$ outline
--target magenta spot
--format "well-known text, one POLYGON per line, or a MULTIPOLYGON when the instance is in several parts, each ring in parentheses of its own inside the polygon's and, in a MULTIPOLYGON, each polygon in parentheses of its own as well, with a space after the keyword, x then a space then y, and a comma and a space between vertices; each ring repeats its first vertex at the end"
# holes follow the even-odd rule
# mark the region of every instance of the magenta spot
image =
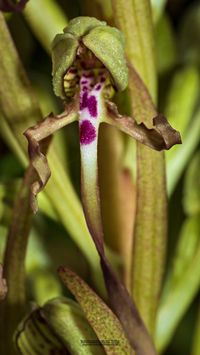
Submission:
POLYGON ((96 88, 96 89, 98 92, 101 88, 102 87, 101 84, 98 84, 96 88))
POLYGON ((89 120, 85 120, 80 123, 80 143, 83 145, 87 145, 91 143, 95 140, 96 136, 96 132, 95 128, 91 123, 89 120))
POLYGON ((97 101, 95 96, 90 96, 87 100, 87 105, 90 115, 95 118, 96 116, 97 118, 97 101))
POLYGON ((83 91, 87 91, 88 89, 85 85, 83 88, 83 91))
POLYGON ((87 80, 84 80, 80 83, 83 84, 87 84, 87 80))
POLYGON ((97 117, 97 102, 96 97, 92 95, 93 96, 88 97, 88 94, 85 90, 84 93, 83 93, 80 105, 80 109, 81 111, 86 108, 88 108, 90 115, 95 118, 97 117))
POLYGON ((84 92, 82 96, 81 102, 80 105, 80 109, 82 110, 87 107, 88 103, 88 93, 86 92, 84 92))

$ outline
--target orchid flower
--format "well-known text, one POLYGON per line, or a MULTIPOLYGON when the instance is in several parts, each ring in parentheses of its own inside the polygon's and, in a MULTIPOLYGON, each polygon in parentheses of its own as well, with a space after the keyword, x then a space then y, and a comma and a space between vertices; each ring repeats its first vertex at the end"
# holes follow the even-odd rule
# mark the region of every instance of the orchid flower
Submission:
MULTIPOLYGON (((62 34, 58 34, 55 38, 52 45, 53 75, 53 85, 55 94, 65 102, 65 109, 63 113, 57 116, 50 114, 45 120, 34 127, 28 129, 25 134, 29 142, 29 154, 31 162, 38 175, 38 180, 32 186, 32 208, 36 213, 37 209, 35 198, 37 194, 45 185, 50 175, 46 157, 42 150, 45 142, 48 146, 50 135, 71 122, 78 121, 79 128, 81 163, 81 186, 83 207, 88 228, 93 239, 100 257, 106 285, 112 307, 126 330, 129 339, 134 348, 141 348, 139 353, 143 353, 142 347, 148 349, 147 354, 155 354, 155 350, 136 308, 127 291, 114 274, 105 256, 103 242, 103 234, 98 179, 98 163, 97 159, 99 126, 102 122, 112 125, 146 145, 157 150, 168 149, 173 145, 180 142, 179 133, 173 129, 161 114, 156 114, 152 121, 153 125, 150 129, 143 123, 137 123, 134 118, 120 115, 115 104, 110 101, 115 92, 119 92, 125 90, 128 84, 128 68, 124 52, 124 36, 118 29, 109 26, 105 23, 94 18, 84 17, 79 17, 72 20, 62 34), (146 341, 140 343, 141 333, 146 341)), ((152 101, 146 88, 136 71, 131 66, 130 70, 136 81, 139 95, 145 100, 152 101)))

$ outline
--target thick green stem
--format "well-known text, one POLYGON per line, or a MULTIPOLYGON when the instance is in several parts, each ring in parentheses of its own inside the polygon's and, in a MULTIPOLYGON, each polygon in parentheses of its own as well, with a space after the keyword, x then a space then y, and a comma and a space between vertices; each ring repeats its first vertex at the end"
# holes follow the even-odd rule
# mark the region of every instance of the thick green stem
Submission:
MULTIPOLYGON (((158 153, 138 144, 137 149, 137 200, 133 257, 133 296, 144 320, 149 330, 153 335, 155 327, 155 318, 162 278, 166 239, 166 227, 167 223, 165 175, 165 166, 163 153, 158 153)), ((122 0, 113 0, 113 7, 117 24, 124 33, 126 38, 126 48, 128 60, 136 69, 144 81, 149 90, 154 102, 156 102, 156 78, 154 56, 153 31, 150 5, 148 0, 128 0, 125 2, 122 0)), ((137 121, 145 121, 146 125, 151 126, 152 114, 152 108, 149 106, 149 113, 148 117, 138 117, 139 110, 134 103, 135 98, 134 96, 135 92, 134 88, 135 82, 130 74, 130 93, 133 115, 137 121)))

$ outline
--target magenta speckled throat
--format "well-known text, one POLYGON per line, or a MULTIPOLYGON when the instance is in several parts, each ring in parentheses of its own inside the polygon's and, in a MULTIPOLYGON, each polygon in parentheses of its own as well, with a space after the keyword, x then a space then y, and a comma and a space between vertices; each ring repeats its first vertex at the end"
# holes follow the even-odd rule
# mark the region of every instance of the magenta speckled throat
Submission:
POLYGON ((95 83, 95 76, 93 75, 88 76, 88 73, 82 75, 80 82, 80 119, 79 123, 80 137, 80 145, 89 145, 95 140, 97 136, 96 131, 97 131, 99 110, 101 90, 104 86, 103 82, 100 77, 100 82, 95 83))

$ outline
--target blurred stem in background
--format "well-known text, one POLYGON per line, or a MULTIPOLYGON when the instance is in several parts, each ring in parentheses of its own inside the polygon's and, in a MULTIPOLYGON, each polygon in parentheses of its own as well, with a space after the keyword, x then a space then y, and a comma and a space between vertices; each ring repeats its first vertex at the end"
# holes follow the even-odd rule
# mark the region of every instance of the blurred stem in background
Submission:
POLYGON ((198 311, 196 324, 194 336, 193 343, 192 351, 192 355, 199 355, 200 351, 200 335, 199 337, 200 333, 200 307, 199 305, 199 309, 198 311))
MULTIPOLYGON (((156 314, 164 266, 167 221, 166 200, 165 173, 164 154, 156 152, 138 144, 137 149, 137 199, 133 254, 133 282, 132 287, 133 297, 146 324, 152 335, 154 335, 156 314)), ((132 1, 112 0, 116 23, 124 33, 126 38, 126 44, 127 56, 131 64, 135 67, 147 86, 156 104, 156 76, 154 52, 153 29, 152 25, 151 12, 149 1, 132 1)), ((129 81, 130 89, 130 97, 134 116, 134 82, 131 82, 131 74, 129 81)), ((148 128, 151 124, 152 116, 150 111, 149 117, 145 117, 148 128)), ((134 117, 141 120, 145 119, 142 117, 134 117)))
POLYGON ((56 34, 61 32, 67 25, 68 20, 62 9, 59 6, 56 1, 52 0, 36 0, 28 2, 23 13, 33 32, 39 40, 46 51, 50 54, 51 52, 51 44, 56 34))
POLYGON ((178 241, 170 268, 168 272, 162 296, 158 314, 156 340, 158 350, 162 352, 170 342, 178 325, 191 304, 199 289, 200 285, 200 227, 199 223, 200 217, 200 173, 199 169, 200 163, 200 152, 198 151, 190 163, 185 175, 183 195, 183 203, 184 211, 187 217, 182 226, 178 241))
POLYGON ((164 10, 167 0, 151 0, 151 3, 153 11, 153 19, 154 23, 157 23, 162 15, 164 11, 164 10))
POLYGON ((186 165, 197 145, 199 140, 200 127, 199 110, 196 109, 199 93, 199 73, 197 67, 193 65, 185 66, 177 71, 172 78, 166 99, 165 107, 164 109, 166 117, 168 117, 170 123, 176 127, 181 133, 184 144, 181 146, 177 146, 168 152, 166 153, 167 163, 167 184, 169 197, 171 196, 186 165))
POLYGON ((7 282, 8 288, 8 292, 5 300, 1 303, 0 308, 1 317, 0 318, 0 333, 1 337, 0 342, 0 352, 3 354, 13 355, 13 344, 11 340, 15 329, 24 313, 26 309, 26 299, 25 282, 26 278, 25 267, 25 259, 29 234, 31 226, 32 212, 30 206, 30 187, 35 176, 33 169, 29 168, 26 173, 15 203, 13 212, 12 221, 8 233, 5 253, 3 267, 3 274, 7 282))

